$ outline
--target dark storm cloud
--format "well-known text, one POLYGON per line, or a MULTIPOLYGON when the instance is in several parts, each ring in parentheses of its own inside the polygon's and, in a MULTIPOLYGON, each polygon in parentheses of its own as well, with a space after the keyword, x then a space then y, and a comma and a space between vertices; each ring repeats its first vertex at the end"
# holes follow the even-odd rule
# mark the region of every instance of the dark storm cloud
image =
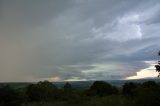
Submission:
POLYGON ((8 22, 8 20, 11 20, 11 22, 14 22, 14 25, 20 24, 22 26, 32 26, 32 27, 36 25, 46 24, 55 17, 57 16, 65 10, 69 8, 73 5, 71 0, 70 1, 58 0, 46 0, 48 1, 40 0, 21 0, 1 0, 1 7, 2 5, 1 14, 1 21, 8 22))
POLYGON ((0 0, 0 48, 1 52, 0 57, 0 81, 35 81, 47 79, 55 81, 64 80, 91 80, 120 79, 134 74, 138 71, 151 66, 144 61, 155 61, 157 58, 156 53, 160 47, 159 42, 160 38, 159 23, 159 18, 160 2, 157 0, 118 0, 64 0, 26 0, 0 0))

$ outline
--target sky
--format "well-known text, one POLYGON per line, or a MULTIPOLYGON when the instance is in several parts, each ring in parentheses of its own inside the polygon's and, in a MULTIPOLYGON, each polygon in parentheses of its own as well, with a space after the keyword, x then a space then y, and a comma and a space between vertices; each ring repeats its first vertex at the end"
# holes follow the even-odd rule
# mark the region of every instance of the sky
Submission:
POLYGON ((28 82, 44 80, 55 81, 75 81, 98 80, 107 80, 130 79, 157 77, 158 73, 155 72, 154 65, 160 57, 158 57, 157 53, 160 49, 160 7, 160 0, 0 0, 0 82, 28 82))

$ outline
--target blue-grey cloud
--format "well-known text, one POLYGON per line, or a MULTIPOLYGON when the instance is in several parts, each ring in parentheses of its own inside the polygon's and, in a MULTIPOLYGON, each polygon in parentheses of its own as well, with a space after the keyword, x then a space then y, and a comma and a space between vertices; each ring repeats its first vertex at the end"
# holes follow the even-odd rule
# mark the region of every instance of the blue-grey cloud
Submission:
POLYGON ((49 0, 45 1, 41 0, 26 0, 1 0, 0 7, 0 60, 0 81, 35 81, 47 79, 52 80, 90 80, 121 79, 134 74, 140 70, 150 66, 145 61, 156 61, 158 57, 156 54, 160 47, 159 40, 160 40, 159 21, 160 2, 157 0, 127 0, 98 0, 49 0))

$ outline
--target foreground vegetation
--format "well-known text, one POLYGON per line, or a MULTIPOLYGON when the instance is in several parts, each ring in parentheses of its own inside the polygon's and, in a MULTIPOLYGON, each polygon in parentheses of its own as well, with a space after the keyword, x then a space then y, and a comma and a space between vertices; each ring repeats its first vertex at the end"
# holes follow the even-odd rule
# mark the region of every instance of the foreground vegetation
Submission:
POLYGON ((118 88, 106 82, 102 81, 96 81, 92 84, 90 88, 85 90, 81 90, 73 89, 71 85, 72 84, 66 83, 63 88, 59 89, 53 84, 47 81, 42 81, 44 82, 39 82, 36 84, 29 84, 27 87, 14 89, 9 86, 5 85, 1 87, 0 88, 0 106, 136 106, 134 105, 141 106, 159 106, 160 104, 160 84, 156 83, 153 81, 148 81, 141 84, 137 83, 131 83, 133 82, 126 83, 121 87, 123 88, 118 88))

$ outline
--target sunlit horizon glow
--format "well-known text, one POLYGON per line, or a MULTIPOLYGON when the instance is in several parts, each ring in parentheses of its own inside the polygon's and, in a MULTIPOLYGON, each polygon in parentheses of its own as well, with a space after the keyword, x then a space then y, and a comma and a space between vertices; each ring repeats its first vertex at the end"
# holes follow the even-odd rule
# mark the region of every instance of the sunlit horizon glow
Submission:
POLYGON ((158 74, 155 70, 155 66, 154 68, 155 64, 155 61, 149 61, 151 62, 147 61, 145 62, 151 65, 147 68, 141 70, 135 73, 137 74, 135 75, 124 78, 127 80, 138 79, 151 78, 155 78, 159 75, 158 74))

